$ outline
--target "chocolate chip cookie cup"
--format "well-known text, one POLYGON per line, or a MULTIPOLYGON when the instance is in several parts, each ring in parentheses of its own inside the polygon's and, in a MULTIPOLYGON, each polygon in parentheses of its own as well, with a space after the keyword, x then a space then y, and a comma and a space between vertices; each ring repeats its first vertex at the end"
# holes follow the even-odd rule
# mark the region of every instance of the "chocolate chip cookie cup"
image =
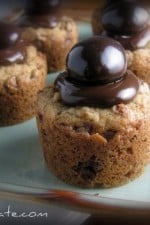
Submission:
POLYGON ((134 72, 137 76, 150 84, 150 5, 148 2, 134 1, 122 0, 124 1, 111 1, 105 5, 105 9, 101 11, 100 18, 95 18, 95 22, 96 20, 98 25, 100 23, 99 27, 95 25, 96 21, 93 25, 93 30, 95 34, 102 34, 109 37, 113 38, 118 41, 123 45, 126 50, 127 57, 128 61, 128 68, 134 72))
POLYGON ((35 116, 35 105, 37 97, 37 92, 42 89, 45 85, 45 81, 47 73, 47 68, 46 59, 44 55, 36 50, 36 48, 30 44, 24 42, 21 38, 21 31, 17 26, 10 24, 6 24, 0 21, 0 31, 2 34, 0 38, 0 126, 6 126, 15 124, 20 123, 29 119, 35 116))
POLYGON ((46 163, 49 169, 58 177, 66 183, 83 187, 111 187, 124 184, 139 176, 143 171, 149 157, 150 141, 150 90, 148 85, 136 77, 131 71, 127 70, 127 63, 124 49, 118 42, 106 37, 95 36, 76 44, 69 53, 66 61, 67 69, 65 72, 60 74, 53 85, 42 90, 38 95, 37 112, 37 122, 42 146, 46 163))
POLYGON ((77 41, 78 37, 78 33, 76 24, 73 19, 63 15, 61 7, 60 1, 46 0, 43 1, 39 0, 31 0, 32 4, 30 8, 26 11, 26 16, 17 23, 24 29, 23 36, 26 40, 30 41, 41 51, 46 54, 48 66, 48 72, 53 72, 63 70, 65 67, 65 60, 67 55, 69 51, 77 41))

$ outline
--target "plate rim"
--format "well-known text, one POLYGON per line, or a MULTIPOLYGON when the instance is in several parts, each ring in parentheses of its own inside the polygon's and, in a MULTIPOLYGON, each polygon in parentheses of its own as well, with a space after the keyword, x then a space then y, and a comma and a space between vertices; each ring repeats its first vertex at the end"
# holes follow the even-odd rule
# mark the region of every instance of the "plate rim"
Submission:
POLYGON ((117 216, 119 211, 119 216, 126 216, 134 218, 143 218, 142 217, 150 219, 150 202, 139 201, 120 199, 114 198, 102 197, 99 195, 82 193, 77 191, 73 191, 61 189, 53 189, 37 188, 29 186, 18 185, 6 183, 0 183, 0 197, 6 199, 11 199, 17 201, 29 202, 31 201, 37 204, 43 204, 49 206, 54 204, 60 207, 62 207, 67 209, 71 209, 79 212, 90 213, 99 215, 103 213, 103 214, 107 214, 117 216))

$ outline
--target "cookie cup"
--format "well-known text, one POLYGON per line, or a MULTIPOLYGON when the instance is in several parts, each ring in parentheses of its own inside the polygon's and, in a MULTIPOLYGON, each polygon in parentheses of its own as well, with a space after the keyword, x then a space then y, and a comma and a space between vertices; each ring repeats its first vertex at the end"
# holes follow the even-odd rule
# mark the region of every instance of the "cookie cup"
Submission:
POLYGON ((127 183, 140 175, 143 171, 145 166, 150 159, 150 112, 150 89, 146 83, 141 83, 139 92, 136 98, 128 104, 119 104, 107 109, 88 107, 70 107, 62 105, 59 93, 54 91, 53 87, 49 87, 40 92, 38 96, 37 111, 37 122, 40 138, 47 167, 60 179, 69 184, 85 187, 111 187, 121 185, 127 183))
POLYGON ((0 126, 5 126, 12 125, 23 122, 35 116, 35 106, 37 98, 37 94, 45 85, 45 81, 47 73, 47 65, 45 56, 42 53, 38 52, 34 46, 26 46, 26 57, 23 63, 15 63, 8 65, 4 66, 0 66, 0 126))

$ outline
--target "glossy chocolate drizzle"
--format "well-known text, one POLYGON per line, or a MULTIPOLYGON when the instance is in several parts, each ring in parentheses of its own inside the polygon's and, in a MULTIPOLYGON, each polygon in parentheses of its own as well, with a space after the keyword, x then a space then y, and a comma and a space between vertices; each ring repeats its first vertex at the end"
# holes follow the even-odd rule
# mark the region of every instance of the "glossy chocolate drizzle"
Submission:
POLYGON ((93 85, 93 86, 81 84, 77 83, 72 80, 67 79, 67 77, 65 73, 60 75, 57 80, 57 87, 60 91, 62 100, 65 104, 74 106, 81 105, 95 106, 108 107, 121 103, 127 103, 131 101, 136 95, 139 85, 138 81, 136 82, 135 83, 136 78, 130 71, 126 71, 125 78, 121 81, 103 85, 93 85))
POLYGON ((19 25, 22 26, 42 27, 48 27, 52 28, 56 27, 60 20, 61 14, 60 5, 61 7, 61 2, 58 0, 42 0, 44 1, 39 0, 35 0, 31 2, 31 6, 28 9, 26 13, 26 16, 22 18, 19 22, 19 25))
POLYGON ((95 36, 79 43, 74 46, 68 55, 67 62, 67 72, 61 73, 58 77, 55 82, 55 88, 60 92, 61 98, 64 104, 72 106, 91 106, 110 107, 117 104, 123 103, 127 103, 133 100, 137 93, 139 88, 139 82, 136 76, 130 71, 125 70, 127 67, 125 53, 123 47, 117 42, 110 38, 100 36, 102 37, 95 36))
POLYGON ((103 11, 102 16, 102 22, 104 29, 103 35, 106 35, 117 40, 118 41, 127 49, 134 50, 138 48, 142 48, 146 46, 150 41, 150 28, 149 23, 150 19, 148 7, 146 7, 146 3, 138 2, 140 1, 134 1, 125 0, 118 2, 110 1, 103 11))
POLYGON ((12 24, 7 24, 3 22, 0 22, 0 30, 1 34, 0 39, 0 65, 8 65, 12 63, 21 63, 25 59, 26 53, 25 46, 22 39, 21 38, 21 32, 20 28, 12 24))

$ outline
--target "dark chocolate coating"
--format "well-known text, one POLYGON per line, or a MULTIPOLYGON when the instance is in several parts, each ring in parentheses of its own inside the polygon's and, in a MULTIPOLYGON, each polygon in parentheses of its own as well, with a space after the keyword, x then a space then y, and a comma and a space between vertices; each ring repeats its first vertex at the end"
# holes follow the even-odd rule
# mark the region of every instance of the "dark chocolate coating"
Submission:
POLYGON ((24 60, 26 56, 25 46, 21 45, 22 46, 17 45, 19 46, 15 46, 5 49, 1 49, 0 52, 0 65, 4 65, 5 66, 9 65, 13 63, 22 63, 24 60))
POLYGON ((102 34, 102 35, 113 38, 118 41, 123 45, 125 49, 135 50, 140 48, 144 48, 150 41, 150 27, 147 27, 147 29, 145 29, 141 32, 140 32, 137 34, 129 36, 121 35, 117 35, 110 33, 109 33, 105 31, 102 34))
POLYGON ((4 49, 14 45, 19 41, 21 36, 21 32, 20 28, 19 28, 16 26, 12 24, 7 24, 3 22, 0 22, 0 34, 1 32, 0 39, 0 49, 4 49))
POLYGON ((115 3, 121 1, 119 0, 107 0, 106 3, 107 5, 115 3))
POLYGON ((12 63, 22 63, 25 58, 26 54, 25 45, 21 39, 21 29, 16 26, 12 24, 7 24, 3 22, 0 22, 0 34, 1 32, 0 39, 0 65, 8 65, 12 63))
POLYGON ((146 28, 149 20, 149 11, 147 7, 142 3, 134 1, 125 0, 123 1, 117 2, 113 4, 108 4, 108 6, 103 10, 102 17, 102 22, 104 29, 108 32, 109 32, 120 35, 129 35, 137 33, 141 31, 146 28))
POLYGON ((61 4, 61 1, 59 0, 41 0, 43 1, 39 0, 32 0, 31 3, 31 5, 29 9, 29 13, 33 15, 34 14, 39 14, 37 15, 51 13, 52 11, 52 13, 56 11, 60 8, 61 4))
POLYGON ((92 83, 90 82, 99 83, 108 83, 113 82, 122 78, 123 77, 127 67, 125 52, 123 48, 120 44, 121 43, 117 42, 110 38, 104 37, 95 36, 95 37, 90 38, 81 42, 80 42, 74 46, 68 55, 66 62, 67 69, 69 77, 73 78, 73 79, 81 82, 92 83))
POLYGON ((67 74, 66 73, 60 74, 55 83, 55 87, 60 91, 62 102, 67 105, 72 106, 89 106, 104 107, 109 107, 122 103, 127 103, 133 100, 133 99, 136 95, 139 88, 139 82, 137 78, 131 71, 127 71, 123 80, 116 82, 103 85, 99 85, 99 84, 91 86, 92 85, 88 85, 72 82, 74 81, 67 78, 69 78, 67 74))
POLYGON ((26 16, 22 17, 18 23, 19 26, 25 26, 40 27, 53 28, 57 26, 59 22, 62 15, 61 14, 60 5, 61 7, 61 1, 57 0, 42 0, 44 1, 39 0, 35 0, 31 2, 31 5, 26 12, 26 16))
POLYGON ((20 26, 24 26, 26 27, 31 26, 37 28, 39 27, 52 28, 56 27, 59 22, 59 15, 55 14, 44 14, 42 15, 36 15, 25 17, 22 21, 21 20, 19 24, 20 26))

